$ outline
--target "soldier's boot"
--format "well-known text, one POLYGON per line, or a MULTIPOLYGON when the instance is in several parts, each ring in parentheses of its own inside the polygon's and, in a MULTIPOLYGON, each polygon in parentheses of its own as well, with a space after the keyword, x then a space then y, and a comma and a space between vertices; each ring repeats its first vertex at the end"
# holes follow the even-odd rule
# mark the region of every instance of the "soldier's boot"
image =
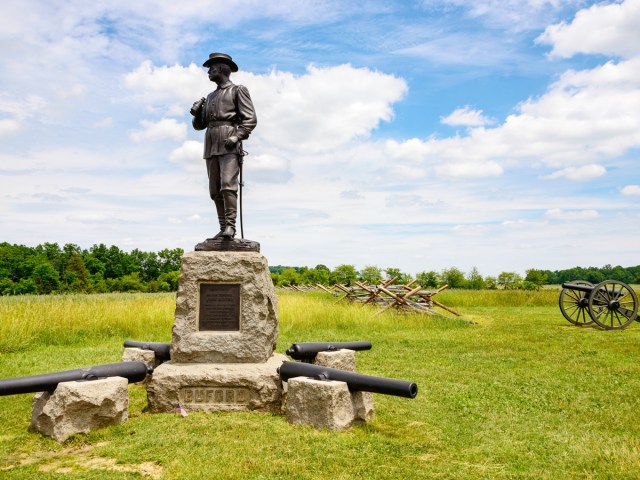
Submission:
POLYGON ((207 240, 213 240, 217 239, 221 237, 224 231, 226 226, 225 219, 225 211, 224 202, 222 196, 219 195, 213 199, 216 207, 217 215, 220 227, 220 230, 215 236, 207 240))
POLYGON ((223 191, 222 193, 224 200, 224 205, 225 227, 222 233, 222 237, 230 239, 234 237, 236 232, 235 225, 236 227, 237 205, 237 192, 233 191, 223 191))

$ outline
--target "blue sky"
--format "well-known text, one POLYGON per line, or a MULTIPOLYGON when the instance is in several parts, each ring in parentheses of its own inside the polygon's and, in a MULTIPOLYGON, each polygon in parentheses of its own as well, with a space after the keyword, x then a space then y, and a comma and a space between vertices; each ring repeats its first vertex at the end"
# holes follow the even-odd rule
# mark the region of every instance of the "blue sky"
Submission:
POLYGON ((258 113, 258 126, 245 145, 245 236, 259 242, 270 264, 397 267, 412 274, 455 266, 467 272, 475 265, 484 276, 533 268, 563 269, 575 266, 638 265, 640 201, 640 0, 597 2, 574 0, 429 0, 410 2, 286 1, 118 1, 102 2, 25 0, 0 6, 0 241, 30 245, 46 242, 75 243, 86 249, 96 243, 154 251, 177 247, 191 250, 196 243, 216 233, 214 210, 208 195, 201 132, 192 131, 188 110, 193 102, 213 89, 201 65, 213 50, 231 54, 241 69, 231 80, 248 86, 258 113))

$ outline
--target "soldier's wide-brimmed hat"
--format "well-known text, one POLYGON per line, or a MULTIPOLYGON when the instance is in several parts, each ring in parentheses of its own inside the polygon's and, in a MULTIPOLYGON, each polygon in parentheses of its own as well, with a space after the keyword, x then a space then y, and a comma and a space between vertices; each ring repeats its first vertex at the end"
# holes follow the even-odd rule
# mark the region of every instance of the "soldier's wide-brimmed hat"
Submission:
POLYGON ((232 72, 237 72, 238 68, 237 64, 233 61, 231 56, 223 53, 211 53, 208 59, 204 62, 203 67, 209 68, 211 64, 216 63, 222 63, 228 65, 231 69, 232 72))

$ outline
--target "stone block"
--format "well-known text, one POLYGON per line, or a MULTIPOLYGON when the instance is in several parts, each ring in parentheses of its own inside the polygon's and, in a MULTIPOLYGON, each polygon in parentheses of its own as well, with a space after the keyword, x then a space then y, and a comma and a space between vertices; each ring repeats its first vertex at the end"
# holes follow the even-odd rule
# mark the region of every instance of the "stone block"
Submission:
POLYGON ((159 365, 154 352, 150 350, 146 350, 137 348, 128 347, 124 349, 121 361, 123 362, 130 361, 139 361, 145 363, 148 367, 155 368, 159 365))
POLYGON ((277 369, 287 357, 281 354, 274 354, 267 363, 191 364, 177 364, 172 361, 163 363, 154 372, 147 386, 148 401, 151 412, 173 412, 179 404, 188 412, 193 411, 218 412, 225 411, 261 411, 280 414, 282 402, 282 388, 277 369))
POLYGON ((347 384, 343 382, 333 381, 321 381, 303 377, 288 379, 288 388, 286 408, 286 418, 291 424, 311 425, 318 429, 326 429, 334 431, 341 431, 347 429, 356 423, 365 423, 373 418, 373 401, 370 392, 349 392, 347 384))
POLYGON ((183 257, 172 336, 172 362, 181 363, 263 363, 269 360, 274 350, 278 334, 277 299, 265 257, 256 252, 225 252, 203 251, 186 253, 183 257))
POLYGON ((353 350, 341 349, 340 350, 334 351, 318 352, 313 363, 317 365, 338 369, 351 372, 356 372, 355 353, 353 350))
POLYGON ((32 416, 30 429, 50 437, 59 442, 63 442, 71 435, 77 433, 85 433, 112 425, 120 424, 128 420, 128 382, 126 378, 118 377, 88 381, 63 382, 59 384, 54 392, 42 392, 35 395, 32 404, 32 416))

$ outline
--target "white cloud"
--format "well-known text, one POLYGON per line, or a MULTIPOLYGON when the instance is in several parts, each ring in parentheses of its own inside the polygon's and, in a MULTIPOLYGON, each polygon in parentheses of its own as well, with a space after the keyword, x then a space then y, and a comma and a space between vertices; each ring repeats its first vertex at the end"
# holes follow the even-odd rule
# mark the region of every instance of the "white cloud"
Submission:
POLYGON ((549 179, 565 178, 576 181, 585 181, 600 177, 606 174, 606 168, 601 165, 595 164, 590 164, 578 167, 569 167, 555 172, 545 177, 549 179))
POLYGON ((589 8, 578 11, 572 22, 568 24, 564 22, 547 27, 544 33, 538 37, 537 42, 552 45, 551 56, 567 58, 579 53, 592 54, 602 54, 629 58, 640 54, 640 0, 626 0, 621 3, 599 4, 594 5, 589 8))
POLYGON ((17 132, 21 129, 22 125, 18 120, 14 119, 0 119, 0 135, 8 135, 13 134, 17 132))
POLYGON ((439 176, 453 178, 482 178, 493 177, 502 175, 504 171, 501 165, 495 161, 471 162, 458 161, 460 162, 455 162, 437 165, 434 169, 439 176))
POLYGON ((287 183, 293 176, 289 162, 280 157, 263 153, 262 155, 250 155, 245 157, 244 166, 244 177, 247 182, 252 182, 280 184, 287 183))
POLYGON ((140 123, 144 128, 143 130, 135 131, 130 134, 130 137, 133 141, 138 142, 149 140, 151 141, 169 139, 179 141, 184 140, 187 135, 187 124, 179 122, 174 119, 164 118, 156 122, 146 120, 142 120, 140 123))
POLYGON ((204 146, 203 142, 190 140, 187 140, 179 147, 172 151, 169 157, 171 161, 182 165, 189 170, 193 171, 195 169, 200 172, 204 167, 204 161, 203 156, 204 146))
POLYGON ((640 185, 627 185, 621 189, 621 193, 624 195, 635 196, 640 196, 640 185))
POLYGON ((546 211, 545 214, 546 217, 554 220, 577 221, 586 220, 590 220, 595 218, 599 216, 598 210, 589 209, 581 210, 563 210, 559 208, 555 208, 546 211))
POLYGON ((468 106, 456 109, 452 113, 445 117, 441 117, 441 123, 452 126, 482 126, 494 123, 492 119, 484 116, 482 110, 475 110, 468 106))

